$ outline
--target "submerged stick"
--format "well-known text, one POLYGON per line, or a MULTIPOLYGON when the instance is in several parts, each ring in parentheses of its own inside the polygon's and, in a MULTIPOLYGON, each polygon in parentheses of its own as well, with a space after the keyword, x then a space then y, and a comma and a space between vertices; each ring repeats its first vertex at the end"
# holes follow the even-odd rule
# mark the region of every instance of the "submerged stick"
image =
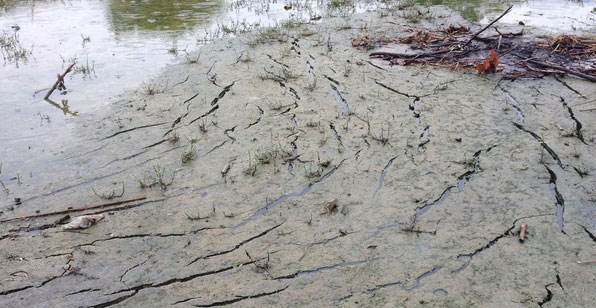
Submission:
POLYGON ((495 23, 503 17, 508 13, 510 12, 510 11, 513 7, 513 5, 511 5, 508 9, 504 11, 501 15, 494 20, 483 28, 477 32, 464 44, 462 48, 467 46, 472 41, 480 34, 486 30, 495 23))

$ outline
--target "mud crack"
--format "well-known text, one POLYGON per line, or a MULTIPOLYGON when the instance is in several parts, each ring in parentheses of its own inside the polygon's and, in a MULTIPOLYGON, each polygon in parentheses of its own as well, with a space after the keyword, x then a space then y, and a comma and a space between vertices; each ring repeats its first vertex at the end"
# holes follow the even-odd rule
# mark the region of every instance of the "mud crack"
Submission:
MULTIPOLYGON (((250 299, 258 298, 272 295, 280 293, 287 289, 289 286, 282 287, 283 288, 268 292, 259 293, 251 295, 245 296, 241 295, 237 295, 233 298, 225 300, 219 301, 214 302, 206 304, 195 304, 191 306, 198 307, 208 307, 225 306, 242 301, 250 299)), ((191 298, 183 300, 173 303, 174 305, 196 299, 197 298, 191 298)))
POLYGON ((149 124, 135 127, 127 129, 114 133, 113 134, 103 138, 102 140, 106 140, 112 138, 121 134, 127 133, 133 131, 145 128, 149 128, 164 125, 168 123, 169 122, 160 122, 162 123, 149 124))
POLYGON ((202 260, 230 253, 238 249, 244 245, 250 242, 266 235, 270 232, 281 226, 284 222, 281 223, 276 225, 256 235, 242 241, 231 248, 221 251, 210 253, 206 255, 197 257, 185 265, 188 266, 200 260, 202 260))
POLYGON ((188 276, 172 278, 161 282, 155 283, 147 283, 124 289, 107 294, 105 295, 111 295, 129 292, 131 293, 106 302, 94 305, 89 307, 96 308, 102 308, 118 304, 129 298, 133 297, 140 291, 146 289, 154 288, 158 288, 166 286, 177 283, 182 283, 190 281, 195 279, 213 275, 221 273, 232 270, 241 266, 250 265, 260 260, 251 260, 253 261, 241 263, 237 265, 232 265, 209 271, 197 273, 188 276))
POLYGON ((565 205, 565 201, 558 189, 557 182, 557 177, 556 173, 545 164, 543 165, 549 174, 550 180, 549 178, 550 187, 554 194, 556 202, 555 204, 556 206, 555 216, 561 232, 565 234, 564 227, 564 219, 565 205))
POLYGON ((536 215, 526 216, 515 219, 510 227, 502 233, 498 235, 489 241, 484 245, 468 253, 459 254, 455 257, 458 259, 466 259, 465 263, 459 268, 452 272, 459 272, 466 268, 472 261, 473 257, 497 244, 500 240, 512 234, 512 230, 515 228, 517 223, 522 220, 531 218, 547 216, 552 216, 552 214, 540 214, 536 215))
POLYGON ((452 190, 457 188, 460 193, 464 189, 466 184, 471 180, 473 176, 481 172, 482 170, 480 167, 480 156, 483 152, 487 153, 491 151, 497 145, 493 145, 485 149, 476 151, 473 155, 472 160, 464 162, 468 169, 467 171, 457 177, 457 184, 446 187, 437 198, 429 202, 425 201, 423 205, 416 207, 412 225, 413 226, 415 225, 419 217, 426 213, 431 208, 436 205, 445 200, 449 195, 452 190))
POLYGON ((390 168, 395 160, 396 158, 397 160, 398 156, 394 156, 389 160, 383 169, 379 178, 377 186, 373 194, 373 198, 376 196, 379 191, 383 186, 384 185, 385 177, 389 168, 390 168))
POLYGON ((567 110, 570 117, 575 123, 575 136, 583 143, 587 145, 582 132, 583 125, 582 124, 576 117, 572 109, 561 96, 560 98, 563 105, 567 110))
POLYGON ((540 144, 549 154, 557 163, 563 170, 564 168, 562 162, 559 157, 557 153, 547 144, 545 142, 542 137, 539 136, 535 133, 527 129, 522 125, 514 122, 513 125, 520 130, 525 132, 529 134, 536 140, 540 143, 540 144))
POLYGON ((349 114, 349 105, 347 101, 343 96, 336 85, 334 83, 330 83, 330 86, 334 93, 334 95, 339 106, 341 111, 341 116, 345 116, 349 114))
POLYGON ((259 217, 264 215, 273 208, 277 206, 286 200, 293 197, 300 197, 306 194, 312 190, 316 185, 321 183, 331 176, 342 166, 346 159, 343 159, 341 162, 319 178, 309 183, 302 188, 294 192, 284 194, 272 201, 267 203, 264 207, 262 207, 257 210, 250 216, 238 224, 233 228, 238 228, 259 217))
POLYGON ((274 280, 281 280, 292 279, 306 274, 310 274, 344 267, 358 265, 366 263, 370 261, 368 258, 364 260, 350 261, 345 261, 340 263, 324 266, 322 266, 310 269, 300 270, 286 275, 273 277, 274 280))

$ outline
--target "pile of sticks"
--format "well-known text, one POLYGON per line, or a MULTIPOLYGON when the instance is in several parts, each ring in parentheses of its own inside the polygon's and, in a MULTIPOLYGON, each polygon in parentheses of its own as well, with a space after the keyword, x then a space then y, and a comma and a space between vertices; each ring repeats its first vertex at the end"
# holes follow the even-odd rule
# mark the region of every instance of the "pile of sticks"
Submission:
POLYGON ((510 6, 503 14, 475 33, 471 33, 468 28, 460 26, 452 26, 438 31, 418 30, 405 37, 397 38, 394 42, 409 45, 412 53, 400 53, 388 51, 377 51, 370 54, 371 58, 381 58, 393 65, 429 65, 438 66, 454 69, 474 69, 486 59, 491 49, 496 51, 498 56, 498 63, 497 72, 501 73, 505 79, 530 78, 539 78, 548 75, 570 75, 590 81, 596 82, 596 40, 572 35, 562 35, 554 37, 542 37, 524 38, 523 31, 512 33, 502 33, 494 26, 496 34, 488 36, 479 36, 511 10, 510 6))

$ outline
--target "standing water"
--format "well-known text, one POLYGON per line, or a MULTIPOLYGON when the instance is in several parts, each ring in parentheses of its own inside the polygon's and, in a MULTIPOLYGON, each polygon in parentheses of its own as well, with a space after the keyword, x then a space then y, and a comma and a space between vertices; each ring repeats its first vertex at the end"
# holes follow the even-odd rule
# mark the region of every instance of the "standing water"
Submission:
MULTIPOLYGON (((141 87, 169 64, 187 60, 189 54, 213 38, 226 34, 232 34, 239 28, 274 25, 290 18, 315 21, 315 17, 339 14, 334 10, 341 2, 344 15, 386 5, 386 1, 246 1, 202 0, 165 1, 157 0, 131 1, 113 0, 36 1, 0 0, 0 29, 2 52, 0 63, 0 181, 20 181, 21 177, 34 178, 33 170, 44 170, 45 165, 63 160, 60 149, 85 141, 75 131, 77 117, 89 115, 100 108, 106 108, 123 93, 141 87), (77 64, 65 80, 67 90, 54 92, 52 99, 59 105, 68 106, 70 114, 45 101, 43 97, 56 80, 56 75, 62 72, 75 60, 77 64)), ((593 28, 595 23, 594 1, 549 1, 522 1, 501 21, 511 23, 522 22, 530 26, 569 32, 578 29, 593 28)), ((420 5, 443 4, 461 12, 470 21, 486 23, 508 5, 495 1, 417 0, 420 5)), ((172 84, 182 81, 183 75, 179 80, 170 80, 172 84)))

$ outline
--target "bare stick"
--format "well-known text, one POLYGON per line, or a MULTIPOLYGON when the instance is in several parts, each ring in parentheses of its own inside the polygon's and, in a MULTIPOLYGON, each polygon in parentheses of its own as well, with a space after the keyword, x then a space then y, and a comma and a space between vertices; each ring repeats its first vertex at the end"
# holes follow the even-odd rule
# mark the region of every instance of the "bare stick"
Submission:
POLYGON ((542 66, 562 71, 571 75, 574 75, 578 77, 583 78, 592 82, 596 82, 596 76, 591 75, 581 72, 574 70, 561 66, 554 64, 539 61, 531 59, 527 59, 528 62, 542 66))
POLYGON ((504 11, 501 15, 494 20, 483 28, 477 32, 464 44, 462 48, 465 47, 480 34, 483 32, 499 20, 507 14, 513 7, 513 5, 511 5, 508 9, 504 11))
POLYGON ((38 218, 51 216, 64 214, 76 212, 80 212, 95 209, 102 208, 119 205, 132 202, 144 200, 147 198, 145 197, 138 197, 138 198, 108 203, 93 206, 82 208, 74 209, 70 209, 59 211, 39 214, 35 215, 19 217, 4 220, 0 220, 0 223, 30 219, 31 218, 38 218))
POLYGON ((57 79, 54 85, 50 89, 47 93, 44 98, 46 100, 50 99, 49 98, 56 89, 60 87, 64 87, 64 79, 69 72, 71 72, 74 67, 76 63, 77 62, 73 62, 70 66, 68 66, 64 73, 60 75, 58 75, 57 79))

